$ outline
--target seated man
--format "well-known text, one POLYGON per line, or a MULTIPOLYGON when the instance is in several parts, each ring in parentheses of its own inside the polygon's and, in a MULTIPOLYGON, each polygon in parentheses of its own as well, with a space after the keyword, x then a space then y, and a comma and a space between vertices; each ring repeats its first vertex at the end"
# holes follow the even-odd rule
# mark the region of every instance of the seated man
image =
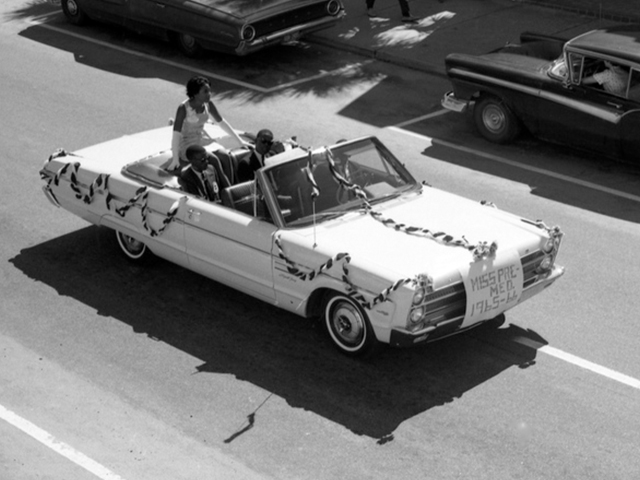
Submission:
POLYGON ((600 84, 605 91, 619 95, 625 95, 627 84, 629 76, 629 72, 620 66, 604 60, 605 69, 601 72, 595 73, 589 77, 583 79, 581 84, 585 85, 600 84))
POLYGON ((264 165, 265 158, 272 154, 271 152, 271 148, 274 142, 273 133, 267 129, 263 129, 258 132, 256 139, 255 145, 251 150, 251 154, 247 160, 242 160, 238 166, 238 182, 241 183, 255 178, 255 171, 263 167, 264 165))
POLYGON ((186 152, 186 156, 189 161, 189 165, 183 168, 179 176, 181 186, 183 190, 207 200, 219 203, 221 202, 220 190, 229 186, 225 176, 221 172, 218 159, 214 155, 209 153, 201 145, 192 145, 187 148, 186 152))

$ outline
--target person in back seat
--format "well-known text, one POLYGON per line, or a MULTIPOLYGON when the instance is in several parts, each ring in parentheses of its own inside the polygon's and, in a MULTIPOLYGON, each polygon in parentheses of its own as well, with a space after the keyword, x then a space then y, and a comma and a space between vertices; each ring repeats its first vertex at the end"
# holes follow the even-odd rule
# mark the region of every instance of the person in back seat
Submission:
POLYGON ((183 190, 206 200, 218 203, 221 203, 221 190, 229 186, 224 177, 219 171, 220 167, 210 164, 210 161, 216 158, 207 152, 201 145, 192 145, 187 148, 186 152, 186 156, 190 163, 180 171, 179 182, 183 190))
POLYGON ((251 154, 248 159, 239 162, 237 174, 239 183, 255 179, 255 171, 263 167, 265 158, 271 155, 271 149, 274 143, 274 137, 272 132, 267 129, 261 129, 258 133, 256 138, 255 145, 251 150, 251 154))

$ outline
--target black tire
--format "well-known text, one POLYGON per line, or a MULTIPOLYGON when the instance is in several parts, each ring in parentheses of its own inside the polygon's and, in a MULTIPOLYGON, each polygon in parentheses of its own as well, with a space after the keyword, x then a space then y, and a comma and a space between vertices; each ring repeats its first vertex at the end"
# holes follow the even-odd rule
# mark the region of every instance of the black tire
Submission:
POLYGON ((63 12, 67 19, 71 24, 78 25, 83 25, 88 22, 89 18, 79 5, 77 0, 61 0, 61 5, 63 12))
POLYGON ((491 142, 502 144, 509 143, 515 139, 520 132, 520 124, 517 118, 503 101, 493 96, 482 96, 476 103, 474 109, 474 120, 476 127, 481 135, 491 142))
POLYGON ((328 298, 324 305, 323 312, 323 320, 328 333, 332 341, 339 351, 348 356, 355 357, 369 356, 375 352, 380 345, 377 339, 366 314, 362 307, 355 301, 349 297, 341 294, 334 294, 328 298))
POLYGON ((145 244, 129 236, 118 231, 116 231, 116 237, 121 250, 127 259, 136 263, 142 263, 148 260, 151 255, 151 253, 145 244))
POLYGON ((186 56, 192 58, 196 58, 202 55, 203 51, 203 47, 199 43, 196 38, 190 35, 183 33, 179 33, 177 32, 173 34, 174 40, 179 50, 186 56))

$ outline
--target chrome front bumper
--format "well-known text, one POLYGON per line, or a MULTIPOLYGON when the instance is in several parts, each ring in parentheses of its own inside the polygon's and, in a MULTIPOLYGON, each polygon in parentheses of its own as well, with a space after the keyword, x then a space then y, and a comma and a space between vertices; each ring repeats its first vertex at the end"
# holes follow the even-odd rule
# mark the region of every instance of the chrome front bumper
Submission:
POLYGON ((461 100, 455 97, 454 92, 450 91, 445 94, 442 99, 441 102, 442 107, 448 110, 456 112, 461 113, 465 112, 469 104, 469 102, 465 100, 461 100))

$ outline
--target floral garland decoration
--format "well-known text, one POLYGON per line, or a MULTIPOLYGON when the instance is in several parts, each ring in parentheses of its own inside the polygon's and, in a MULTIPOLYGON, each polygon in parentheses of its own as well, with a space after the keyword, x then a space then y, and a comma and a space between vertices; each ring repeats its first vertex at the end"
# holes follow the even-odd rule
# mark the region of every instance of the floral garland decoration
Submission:
POLYGON ((343 187, 357 195, 363 202, 363 212, 369 215, 386 226, 405 233, 415 235, 421 235, 447 245, 465 248, 473 254, 475 260, 480 260, 496 253, 498 246, 497 242, 480 242, 476 245, 470 244, 466 238, 458 239, 444 232, 434 232, 426 228, 410 226, 396 222, 392 219, 386 218, 380 213, 375 211, 368 200, 366 193, 359 185, 349 181, 342 175, 337 170, 332 152, 327 148, 325 148, 326 158, 329 164, 330 171, 334 177, 343 187))
MULTIPOLYGON (((52 182, 56 186, 58 186, 60 178, 64 175, 70 166, 75 164, 69 163, 65 163, 56 173, 53 177, 49 178, 41 172, 41 179, 48 179, 45 188, 47 191, 56 202, 59 203, 51 187, 52 182)), ((63 157, 69 155, 63 148, 59 148, 50 155, 45 163, 45 165, 50 162, 54 159, 59 157, 63 157)), ((80 164, 75 165, 76 170, 80 164)))
POLYGON ((340 253, 335 256, 336 257, 330 258, 316 269, 309 272, 304 272, 298 268, 296 264, 285 255, 280 236, 277 236, 274 241, 278 249, 278 257, 285 261, 289 273, 304 281, 312 280, 322 273, 323 271, 331 269, 335 262, 343 261, 350 262, 350 255, 347 253, 340 253))
MULTIPOLYGON (((93 182, 88 186, 86 194, 83 194, 78 182, 77 175, 81 165, 80 162, 69 162, 64 165, 57 171, 55 175, 48 180, 45 187, 54 199, 58 201, 52 190, 51 185, 59 186, 60 179, 66 174, 71 166, 72 170, 69 176, 70 188, 74 192, 77 199, 82 199, 85 204, 91 204, 97 191, 102 187, 105 194, 106 209, 111 211, 111 203, 114 199, 114 195, 109 191, 108 184, 110 178, 110 174, 99 174, 93 182)), ((148 187, 144 186, 139 188, 133 197, 120 207, 115 208, 115 212, 123 218, 127 211, 141 201, 141 207, 142 224, 145 230, 153 237, 161 235, 174 219, 184 197, 182 197, 175 202, 164 216, 161 228, 156 230, 151 227, 148 220, 149 209, 148 204, 148 195, 149 191, 148 187)), ((48 158, 47 163, 56 158, 72 155, 68 153, 63 149, 57 149, 48 158)))
POLYGON ((275 243, 278 248, 278 256, 286 263, 288 272, 304 281, 310 281, 316 278, 323 272, 332 268, 335 263, 342 261, 342 274, 341 279, 345 283, 347 294, 355 300, 359 302, 363 307, 370 310, 377 304, 385 302, 391 294, 402 286, 409 283, 418 284, 421 280, 418 278, 407 278, 398 280, 375 296, 372 301, 368 301, 352 282, 349 277, 349 270, 348 266, 351 261, 351 256, 347 253, 339 253, 334 257, 329 259, 318 267, 310 272, 304 272, 289 258, 285 255, 280 236, 275 237, 275 243))
POLYGON ((553 240, 555 249, 558 250, 561 240, 564 235, 562 231, 559 226, 550 227, 546 225, 543 221, 539 219, 535 221, 525 219, 521 220, 539 228, 546 231, 550 238, 553 240))
POLYGON ((151 237, 155 237, 161 235, 173 220, 177 213, 182 201, 186 196, 181 197, 173 203, 162 222, 162 227, 155 231, 150 225, 148 221, 148 206, 147 197, 149 192, 147 190, 142 196, 143 203, 141 209, 141 214, 143 222, 143 226, 149 233, 151 237))

